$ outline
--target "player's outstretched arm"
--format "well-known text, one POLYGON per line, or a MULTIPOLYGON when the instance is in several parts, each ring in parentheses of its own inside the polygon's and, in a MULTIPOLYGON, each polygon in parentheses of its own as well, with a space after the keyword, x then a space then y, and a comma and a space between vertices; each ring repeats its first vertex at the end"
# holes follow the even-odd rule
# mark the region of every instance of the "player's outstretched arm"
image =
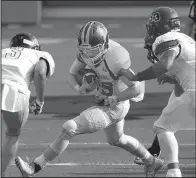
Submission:
POLYGON ((170 49, 172 50, 168 50, 163 53, 160 58, 159 61, 152 66, 143 71, 139 72, 135 75, 128 70, 126 69, 120 69, 120 71, 118 73, 119 76, 124 76, 131 81, 142 81, 154 79, 158 77, 159 77, 167 72, 171 67, 172 66, 175 59, 179 52, 179 51, 170 49))
POLYGON ((49 65, 46 60, 42 59, 36 64, 34 72, 34 83, 36 94, 36 100, 35 100, 30 104, 30 108, 32 112, 36 115, 40 114, 42 111, 42 110, 44 103, 44 94, 45 86, 47 75, 49 69, 49 65))

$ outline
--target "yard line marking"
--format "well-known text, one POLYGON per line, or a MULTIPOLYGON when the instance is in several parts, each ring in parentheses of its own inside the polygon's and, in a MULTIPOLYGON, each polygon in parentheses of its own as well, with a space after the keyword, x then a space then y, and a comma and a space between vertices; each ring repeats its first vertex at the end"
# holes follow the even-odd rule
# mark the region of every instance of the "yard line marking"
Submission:
MULTIPOLYGON (((73 145, 109 145, 108 143, 104 142, 75 142, 75 143, 73 142, 68 144, 73 145)), ((19 146, 47 146, 51 143, 45 143, 31 144, 19 143, 19 146)), ((195 144, 193 143, 183 143, 178 145, 182 146, 195 146, 195 144)), ((150 143, 145 143, 142 145, 146 146, 150 146, 152 144, 150 143)))
MULTIPOLYGON (((49 163, 46 165, 53 166, 130 166, 135 167, 141 169, 142 167, 142 166, 132 163, 106 163, 102 162, 98 163, 100 162, 95 163, 91 162, 93 163, 49 163)), ((195 164, 180 164, 180 166, 184 168, 195 167, 195 164)), ((16 165, 13 163, 11 163, 11 165, 16 165)), ((167 166, 162 167, 164 168, 167 166)))

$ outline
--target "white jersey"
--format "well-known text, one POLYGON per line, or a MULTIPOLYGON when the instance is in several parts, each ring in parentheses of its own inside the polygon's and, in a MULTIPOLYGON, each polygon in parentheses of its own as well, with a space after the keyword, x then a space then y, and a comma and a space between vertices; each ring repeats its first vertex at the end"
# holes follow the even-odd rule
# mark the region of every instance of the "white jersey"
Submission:
MULTIPOLYGON (((153 44, 153 51, 155 55, 159 58, 160 58, 163 53, 159 54, 159 50, 160 51, 164 52, 164 49, 157 49, 164 43, 169 43, 173 41, 177 42, 179 45, 172 47, 171 48, 176 50, 178 53, 178 55, 175 60, 172 66, 168 71, 168 75, 173 77, 177 80, 184 90, 185 91, 195 91, 195 56, 195 45, 196 45, 194 40, 188 36, 182 33, 178 32, 169 32, 165 34, 158 37, 153 44)), ((167 45, 166 49, 167 47, 166 51, 170 49, 167 45)))
POLYGON ((13 85, 18 88, 19 91, 25 94, 29 97, 30 96, 30 92, 29 87, 30 83, 33 82, 33 76, 34 70, 36 63, 41 59, 39 58, 43 58, 48 61, 49 67, 49 71, 47 75, 47 77, 49 77, 53 74, 54 70, 55 64, 51 55, 47 52, 41 51, 25 48, 17 47, 13 47, 15 48, 8 48, 2 49, 2 83, 13 85))
MULTIPOLYGON (((126 69, 130 68, 131 64, 131 62, 129 54, 127 50, 118 43, 112 40, 109 40, 109 48, 104 56, 104 58, 102 62, 96 67, 92 66, 88 66, 88 63, 83 60, 82 58, 78 58, 79 61, 84 63, 90 68, 94 70, 98 76, 99 80, 99 91, 100 91, 102 95, 108 96, 117 95, 121 92, 125 90, 129 87, 134 87, 135 85, 141 83, 139 82, 134 82, 124 79, 127 82, 122 81, 121 79, 117 77, 117 72, 122 68, 126 69)), ((143 94, 140 94, 142 95, 135 98, 129 98, 134 101, 139 101, 143 99, 143 94)))

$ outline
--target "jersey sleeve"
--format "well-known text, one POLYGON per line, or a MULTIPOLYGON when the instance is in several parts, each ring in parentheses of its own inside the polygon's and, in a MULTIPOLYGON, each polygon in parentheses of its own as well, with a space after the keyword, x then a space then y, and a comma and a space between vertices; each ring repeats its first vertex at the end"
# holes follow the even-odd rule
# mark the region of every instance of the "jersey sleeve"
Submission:
POLYGON ((42 58, 46 60, 48 62, 49 66, 49 71, 47 75, 47 77, 49 77, 53 75, 55 68, 55 64, 52 56, 50 56, 52 55, 47 52, 41 52, 39 58, 41 59, 42 58))
POLYGON ((153 52, 157 58, 160 58, 164 53, 165 52, 169 50, 175 50, 177 53, 177 55, 180 51, 179 45, 180 47, 179 41, 175 34, 176 33, 169 32, 171 33, 167 34, 161 36, 157 38, 153 44, 153 52))
POLYGON ((109 51, 109 52, 106 57, 106 61, 108 65, 108 66, 114 75, 117 76, 117 72, 122 68, 127 69, 131 66, 131 62, 129 53, 124 47, 120 46, 116 47, 113 50, 109 51))

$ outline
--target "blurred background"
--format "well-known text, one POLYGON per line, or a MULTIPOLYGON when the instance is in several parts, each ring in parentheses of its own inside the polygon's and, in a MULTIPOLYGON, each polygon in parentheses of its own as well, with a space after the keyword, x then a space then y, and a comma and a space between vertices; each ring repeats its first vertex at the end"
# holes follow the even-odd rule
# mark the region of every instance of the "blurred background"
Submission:
MULTIPOLYGON (((66 82, 66 76, 72 63, 76 57, 76 41, 79 28, 85 23, 90 20, 96 20, 104 23, 110 33, 110 37, 124 46, 130 53, 132 62, 132 66, 135 72, 142 70, 150 65, 149 61, 146 58, 146 52, 143 48, 143 38, 145 31, 145 23, 150 13, 158 6, 169 6, 175 9, 181 18, 181 24, 183 33, 186 29, 186 23, 188 16, 190 1, 113 1, 109 0, 101 1, 65 1, 2 1, 2 47, 8 46, 10 38, 15 34, 22 31, 27 31, 36 36, 42 45, 43 49, 51 53, 56 63, 56 70, 54 75, 51 79, 46 90, 46 95, 75 95, 66 82)), ((172 90, 173 86, 171 85, 158 86, 155 79, 146 83, 146 92, 167 92, 172 90)))

